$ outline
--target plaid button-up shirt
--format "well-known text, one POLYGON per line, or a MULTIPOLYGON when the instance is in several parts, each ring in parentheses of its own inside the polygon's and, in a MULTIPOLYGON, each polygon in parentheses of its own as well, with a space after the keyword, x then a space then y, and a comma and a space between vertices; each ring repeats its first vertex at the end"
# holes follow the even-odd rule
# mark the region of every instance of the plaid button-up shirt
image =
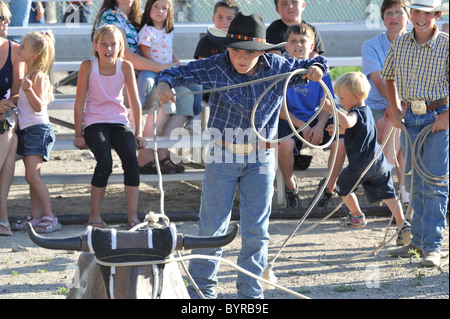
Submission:
MULTIPOLYGON (((325 59, 320 56, 313 59, 300 60, 294 59, 288 59, 276 55, 264 53, 260 58, 257 70, 253 76, 238 73, 232 65, 228 52, 209 58, 192 62, 185 66, 179 66, 167 69, 159 73, 156 82, 167 82, 173 87, 195 83, 202 84, 204 89, 218 88, 260 79, 279 74, 286 73, 302 68, 306 69, 312 65, 318 65, 324 70, 324 74, 328 74, 328 65, 325 59)), ((208 127, 222 135, 213 137, 228 143, 254 143, 257 139, 251 128, 251 114, 256 101, 272 81, 258 83, 224 91, 212 92, 209 100, 210 114, 208 127)), ((278 125, 279 112, 281 107, 284 81, 281 81, 270 90, 262 99, 255 114, 255 126, 263 137, 272 139, 275 135, 278 125)), ((293 78, 290 85, 306 84, 299 74, 293 78)))
POLYGON ((389 50, 382 70, 381 77, 388 80, 395 80, 399 98, 405 101, 410 102, 417 100, 421 100, 427 102, 435 101, 449 96, 449 35, 440 31, 434 26, 435 32, 432 38, 426 43, 422 45, 417 44, 414 35, 414 30, 396 39, 392 44, 389 50))

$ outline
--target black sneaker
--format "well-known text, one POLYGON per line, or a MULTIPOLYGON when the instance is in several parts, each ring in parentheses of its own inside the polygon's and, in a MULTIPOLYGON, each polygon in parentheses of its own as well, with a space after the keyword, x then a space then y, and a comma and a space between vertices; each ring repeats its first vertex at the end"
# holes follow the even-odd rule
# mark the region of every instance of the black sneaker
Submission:
MULTIPOLYGON (((326 208, 331 200, 332 196, 333 198, 334 193, 329 190, 326 187, 323 192, 321 197, 317 203, 317 206, 320 207, 326 208)), ((325 178, 321 180, 318 186, 318 190, 319 192, 321 188, 326 179, 325 178)))
POLYGON ((294 175, 295 184, 296 186, 294 190, 285 190, 285 195, 287 208, 301 208, 301 202, 298 191, 298 184, 297 179, 294 175))

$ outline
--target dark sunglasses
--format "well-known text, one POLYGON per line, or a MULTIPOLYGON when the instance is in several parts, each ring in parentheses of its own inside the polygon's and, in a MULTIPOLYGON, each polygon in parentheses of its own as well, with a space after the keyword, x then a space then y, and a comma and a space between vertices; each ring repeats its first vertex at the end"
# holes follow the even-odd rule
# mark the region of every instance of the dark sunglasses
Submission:
POLYGON ((0 19, 1 21, 5 21, 9 20, 9 16, 1 15, 0 14, 0 19))

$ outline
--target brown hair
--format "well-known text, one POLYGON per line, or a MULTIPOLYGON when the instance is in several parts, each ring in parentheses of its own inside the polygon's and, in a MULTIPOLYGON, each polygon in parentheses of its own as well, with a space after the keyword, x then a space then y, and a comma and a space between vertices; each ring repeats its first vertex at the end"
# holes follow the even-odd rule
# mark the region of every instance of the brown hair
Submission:
POLYGON ((233 9, 235 13, 236 16, 239 12, 240 11, 237 3, 233 0, 220 0, 222 1, 218 1, 215 5, 213 13, 215 15, 216 11, 217 13, 218 8, 222 7, 230 9, 233 9))
POLYGON ((384 21, 384 15, 385 11, 391 8, 396 5, 400 5, 407 14, 409 18, 410 16, 410 9, 406 6, 409 5, 409 1, 407 0, 384 0, 381 6, 381 16, 384 21))
POLYGON ((286 41, 287 41, 289 37, 292 33, 294 34, 301 35, 305 35, 309 38, 310 42, 314 44, 315 42, 315 36, 314 32, 311 27, 310 27, 304 23, 299 23, 301 24, 295 24, 291 26, 287 29, 285 37, 286 41))
MULTIPOLYGON (((278 1, 280 0, 274 0, 275 8, 278 8, 278 1)), ((304 0, 300 0, 298 1, 303 1, 304 3, 304 0)))
MULTIPOLYGON (((115 10, 117 6, 116 0, 104 0, 95 20, 91 34, 91 41, 93 41, 97 27, 101 21, 103 14, 108 10, 115 10)), ((130 13, 127 18, 130 23, 138 30, 140 26, 141 12, 141 0, 134 0, 130 13)))
MULTIPOLYGON (((165 20, 163 25, 167 33, 173 32, 174 28, 174 6, 172 0, 164 0, 167 2, 168 6, 168 11, 166 20, 165 20)), ((151 20, 150 13, 153 5, 157 0, 147 0, 147 2, 142 17, 141 24, 141 28, 145 26, 146 25, 150 26, 154 26, 152 19, 151 20)))

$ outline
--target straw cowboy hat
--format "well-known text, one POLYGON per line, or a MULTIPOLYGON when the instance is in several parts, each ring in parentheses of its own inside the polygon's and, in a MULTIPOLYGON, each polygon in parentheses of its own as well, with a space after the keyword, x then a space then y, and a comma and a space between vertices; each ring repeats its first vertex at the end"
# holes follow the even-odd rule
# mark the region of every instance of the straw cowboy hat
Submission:
POLYGON ((409 5, 405 3, 406 6, 412 9, 418 9, 427 12, 442 12, 442 15, 445 15, 449 13, 449 5, 448 3, 442 4, 442 0, 412 0, 410 5, 409 5))
POLYGON ((287 43, 285 42, 274 45, 266 42, 266 27, 261 16, 257 13, 249 15, 239 12, 230 24, 228 32, 223 31, 214 27, 208 27, 208 36, 210 40, 219 45, 232 48, 253 51, 263 51, 276 49, 283 46, 287 43))

